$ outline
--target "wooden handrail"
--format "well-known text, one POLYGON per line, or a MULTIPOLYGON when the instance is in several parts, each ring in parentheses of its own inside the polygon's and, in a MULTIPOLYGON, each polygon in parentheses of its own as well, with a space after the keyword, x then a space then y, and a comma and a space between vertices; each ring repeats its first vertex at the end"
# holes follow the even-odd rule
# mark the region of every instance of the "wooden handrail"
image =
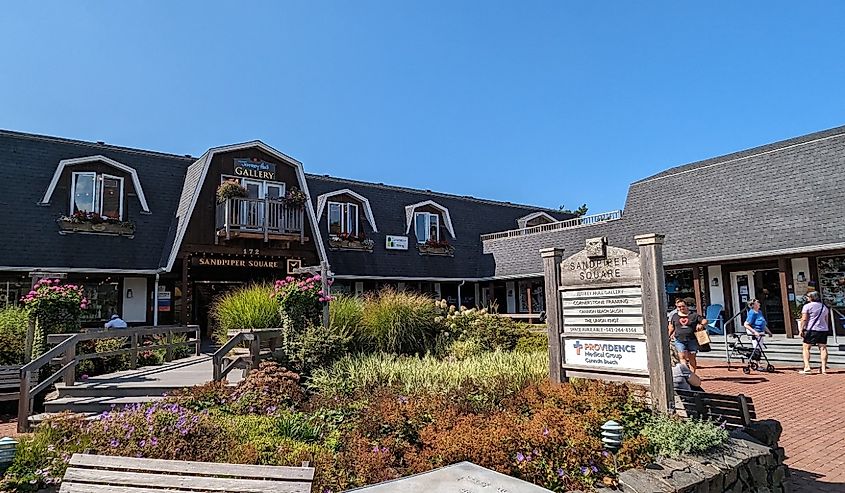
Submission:
POLYGON ((226 376, 234 367, 238 361, 246 360, 249 365, 247 373, 251 370, 257 368, 261 357, 261 346, 262 340, 269 342, 270 354, 278 347, 282 333, 282 329, 278 328, 268 328, 234 332, 231 338, 215 352, 212 358, 213 367, 214 381, 222 381, 226 376), (224 366, 223 361, 226 355, 238 344, 249 341, 249 356, 240 356, 228 364, 224 366))
MULTIPOLYGON (((195 355, 200 353, 200 330, 198 325, 183 326, 133 327, 122 329, 99 330, 81 333, 69 334, 52 348, 34 360, 21 367, 20 372, 21 379, 18 412, 18 432, 23 433, 29 431, 29 416, 31 415, 35 396, 59 380, 64 380, 65 385, 74 386, 76 365, 82 360, 114 356, 129 353, 131 370, 136 368, 139 351, 165 348, 167 355, 166 360, 171 361, 174 347, 195 345, 195 355), (124 339, 129 339, 130 347, 111 351, 77 354, 77 346, 80 342, 107 339, 124 339), (60 354, 62 358, 58 360, 62 366, 39 383, 33 386, 33 375, 37 379, 43 367, 55 363, 60 354), (152 346, 141 346, 137 343, 145 336, 166 334, 166 343, 152 346), (194 339, 173 343, 173 335, 194 332, 194 339)), ((52 334, 47 336, 48 341, 55 340, 61 335, 52 334)))

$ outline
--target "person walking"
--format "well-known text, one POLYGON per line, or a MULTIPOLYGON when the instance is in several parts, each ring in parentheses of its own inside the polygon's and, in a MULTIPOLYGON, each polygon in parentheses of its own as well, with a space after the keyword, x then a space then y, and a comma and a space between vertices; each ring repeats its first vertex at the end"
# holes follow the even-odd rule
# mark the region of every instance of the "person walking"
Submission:
POLYGON ((694 332, 704 329, 708 321, 695 312, 690 310, 686 302, 682 299, 677 299, 675 304, 677 311, 670 320, 668 329, 670 339, 674 338, 674 343, 679 353, 680 359, 694 374, 697 369, 696 354, 699 349, 698 341, 694 332))
POLYGON ((746 332, 751 338, 753 350, 751 360, 759 361, 761 356, 762 350, 766 347, 763 340, 766 334, 773 335, 761 310, 761 305, 758 299, 753 299, 748 302, 748 313, 744 325, 746 332))
POLYGON ((804 368, 798 372, 804 374, 812 374, 812 369, 810 365, 810 348, 818 345, 821 361, 820 372, 826 375, 828 358, 827 340, 830 330, 828 322, 830 311, 822 302, 818 291, 809 291, 806 296, 808 301, 802 309, 801 326, 800 334, 803 340, 803 356, 804 368))

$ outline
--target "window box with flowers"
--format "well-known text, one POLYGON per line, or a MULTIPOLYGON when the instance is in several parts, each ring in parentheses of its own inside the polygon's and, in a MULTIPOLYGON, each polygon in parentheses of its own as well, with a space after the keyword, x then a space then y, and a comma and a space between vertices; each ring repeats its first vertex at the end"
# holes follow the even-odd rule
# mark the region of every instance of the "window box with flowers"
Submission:
POLYGON ((353 233, 343 233, 332 234, 329 237, 329 245, 332 250, 355 250, 372 252, 374 247, 375 242, 372 240, 367 238, 362 234, 357 235, 353 233))
POLYGON ((61 234, 74 233, 88 233, 107 234, 125 236, 132 238, 135 232, 135 224, 130 221, 124 221, 114 218, 103 216, 95 212, 90 212, 78 211, 70 216, 61 216, 57 221, 61 234))
POLYGON ((417 245, 418 250, 421 255, 446 256, 454 256, 454 248, 445 240, 436 240, 430 239, 425 242, 417 245))

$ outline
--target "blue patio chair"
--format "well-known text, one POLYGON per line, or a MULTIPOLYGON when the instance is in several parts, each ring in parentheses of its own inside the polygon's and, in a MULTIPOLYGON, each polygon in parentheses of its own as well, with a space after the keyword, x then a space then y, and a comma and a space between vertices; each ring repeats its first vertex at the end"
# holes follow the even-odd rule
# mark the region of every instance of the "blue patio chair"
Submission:
POLYGON ((713 304, 706 307, 705 317, 708 321, 708 326, 707 331, 711 334, 718 334, 720 335, 724 333, 723 320, 721 313, 723 309, 723 306, 719 304, 713 304))

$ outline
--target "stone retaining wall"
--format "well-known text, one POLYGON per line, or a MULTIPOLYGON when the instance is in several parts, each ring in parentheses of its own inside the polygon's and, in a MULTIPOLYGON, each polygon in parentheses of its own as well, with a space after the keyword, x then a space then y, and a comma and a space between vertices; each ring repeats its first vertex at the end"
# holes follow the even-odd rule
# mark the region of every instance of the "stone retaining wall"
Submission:
MULTIPOLYGON (((687 456, 675 459, 664 459, 644 470, 630 470, 622 472, 619 477, 622 492, 627 493, 790 493, 785 480, 788 475, 788 469, 783 463, 785 456, 784 451, 778 444, 782 429, 779 422, 772 420, 758 421, 744 430, 732 432, 728 443, 718 450, 699 456, 687 456)), ((599 489, 599 493, 609 493, 613 490, 599 489)))

